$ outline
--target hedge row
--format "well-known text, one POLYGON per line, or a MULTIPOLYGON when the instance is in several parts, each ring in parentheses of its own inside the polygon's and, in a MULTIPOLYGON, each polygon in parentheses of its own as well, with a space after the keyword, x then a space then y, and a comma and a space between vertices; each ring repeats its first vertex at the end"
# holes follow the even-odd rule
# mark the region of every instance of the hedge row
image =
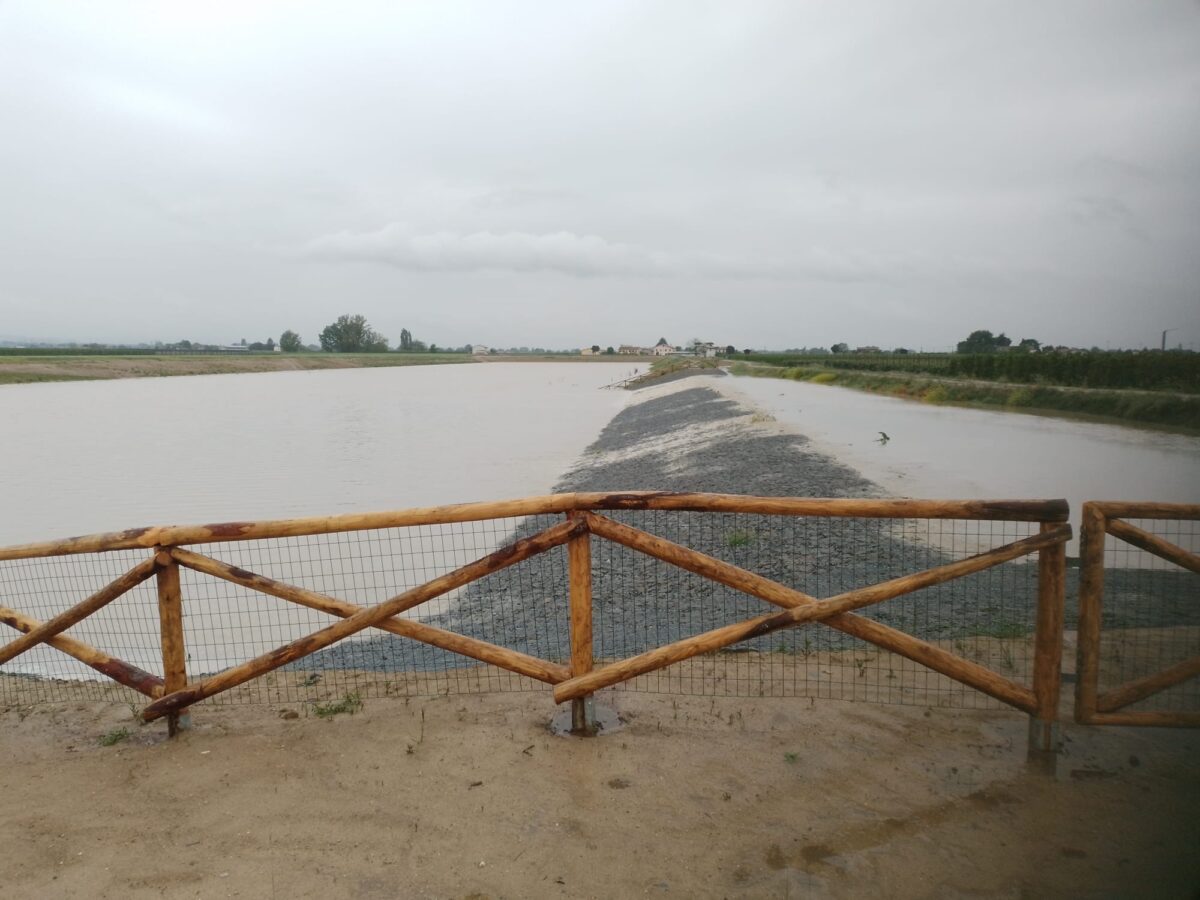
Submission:
POLYGON ((1200 393, 1200 354, 1187 352, 1130 351, 1120 352, 1087 352, 996 353, 984 354, 837 354, 824 355, 752 354, 747 359, 779 366, 814 366, 853 371, 898 371, 974 380, 1110 389, 1128 389, 1200 393))

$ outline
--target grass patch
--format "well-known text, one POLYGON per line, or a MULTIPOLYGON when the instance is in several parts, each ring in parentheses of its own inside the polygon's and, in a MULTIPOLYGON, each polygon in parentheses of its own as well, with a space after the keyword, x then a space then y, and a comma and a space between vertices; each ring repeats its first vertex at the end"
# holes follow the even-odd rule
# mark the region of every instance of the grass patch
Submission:
POLYGON ((650 371, 632 380, 628 386, 633 387, 638 387, 684 370, 692 370, 715 369, 720 367, 721 360, 714 358, 692 357, 660 357, 650 364, 650 371))
POLYGON ((733 531, 727 537, 727 543, 729 547, 734 548, 748 545, 753 540, 753 533, 744 531, 733 531))
POLYGON ((733 374, 760 377, 772 377, 821 384, 831 384, 923 402, 1015 411, 1141 426, 1191 434, 1200 433, 1200 397, 1186 394, 1171 394, 1132 390, 1095 390, 1037 384, 967 383, 927 376, 914 376, 909 374, 832 371, 815 366, 787 367, 740 363, 733 366, 733 374))
POLYGON ((1004 622, 983 628, 975 632, 978 636, 984 636, 1002 639, 1009 639, 1025 637, 1029 633, 1030 629, 1019 623, 1013 623, 1004 622))
POLYGON ((98 741, 101 746, 111 746, 124 741, 130 737, 131 733, 127 728, 122 727, 113 730, 100 737, 98 741))
POLYGON ((363 705, 361 698, 356 691, 345 695, 341 700, 324 704, 318 704, 314 706, 314 713, 320 718, 331 718, 340 714, 347 713, 352 715, 360 711, 363 705))
POLYGON ((64 375, 37 373, 29 373, 17 371, 6 371, 0 370, 0 385, 71 381, 92 380, 86 376, 64 375))

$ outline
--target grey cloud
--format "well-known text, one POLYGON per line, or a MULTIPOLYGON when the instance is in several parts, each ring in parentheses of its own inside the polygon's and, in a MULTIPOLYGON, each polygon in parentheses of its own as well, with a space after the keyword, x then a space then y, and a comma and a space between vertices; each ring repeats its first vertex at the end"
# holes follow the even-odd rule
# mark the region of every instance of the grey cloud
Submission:
POLYGON ((1081 224, 1088 225, 1096 224, 1116 227, 1132 237, 1146 241, 1147 236, 1140 226, 1134 213, 1123 200, 1115 196, 1082 196, 1074 199, 1071 206, 1071 212, 1074 219, 1081 224))
POLYGON ((463 234, 446 231, 420 234, 404 223, 392 223, 377 230, 357 233, 345 231, 316 238, 303 247, 302 255, 318 261, 375 263, 415 271, 556 273, 582 277, 705 277, 721 279, 768 279, 847 283, 855 282, 896 283, 935 279, 941 276, 969 274, 985 270, 986 264, 958 259, 937 260, 918 254, 879 254, 837 251, 824 247, 798 248, 784 257, 758 258, 711 254, 667 253, 567 231, 543 233, 481 231, 463 234))
POLYGON ((473 200, 474 205, 481 209, 495 209, 502 210, 529 206, 537 204, 559 203, 582 199, 571 192, 557 189, 525 187, 512 187, 489 190, 479 194, 473 200))
POLYGON ((353 309, 393 336, 405 326, 443 344, 576 346, 584 314, 616 344, 635 332, 720 334, 739 346, 851 343, 949 347, 975 327, 1084 346, 1157 344, 1159 328, 1180 324, 1179 341, 1200 346, 1194 287, 1200 280, 1200 106, 1200 7, 1188 1, 1062 0, 1012 9, 1011 3, 867 0, 850 4, 624 2, 580 5, 517 0, 455 4, 100 4, 0 3, 0 324, 6 333, 84 340, 233 339, 294 329, 310 337, 336 315, 353 309))
POLYGON ((670 264, 663 258, 635 247, 607 241, 594 235, 581 235, 568 231, 540 234, 521 232, 496 233, 488 231, 460 234, 447 231, 417 234, 405 225, 392 223, 376 231, 361 233, 340 232, 315 239, 306 248, 307 255, 317 259, 382 263, 404 269, 463 272, 496 270, 516 272, 556 272, 580 276, 663 275, 670 264))

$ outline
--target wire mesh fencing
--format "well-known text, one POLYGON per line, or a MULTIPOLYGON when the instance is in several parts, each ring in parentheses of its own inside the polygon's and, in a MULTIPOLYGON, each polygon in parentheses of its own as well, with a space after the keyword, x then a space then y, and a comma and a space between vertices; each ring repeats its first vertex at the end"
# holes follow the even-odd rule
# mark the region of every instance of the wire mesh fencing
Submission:
MULTIPOLYGON (((643 511, 614 514, 616 519, 766 577, 819 599, 955 561, 1036 533, 1036 524, 1016 522, 786 517, 751 515, 643 511)), ((888 703, 993 708, 1002 703, 912 661, 816 622, 741 643, 724 651, 639 677, 616 689, 684 694, 760 697, 812 697, 888 703)), ((1036 558, 1025 558, 861 610, 859 614, 933 643, 1019 682, 1030 684, 1038 587, 1036 558)), ((615 544, 599 541, 593 550, 597 659, 618 658, 772 610, 762 601, 615 544)))
MULTIPOLYGON (((1139 548, 1111 534, 1106 538, 1103 565, 1103 598, 1098 657, 1098 690, 1100 695, 1200 657, 1200 576, 1178 565, 1139 548)), ((1191 677, 1122 708, 1122 713, 1200 713, 1200 678, 1191 677)), ((1122 520, 1192 554, 1200 554, 1200 522, 1195 519, 1128 519, 1122 520)))
MULTIPOLYGON (((727 513, 642 510, 610 513, 612 518, 820 598, 952 562, 1036 533, 1036 522, 776 516, 727 513)), ((1000 707, 1000 702, 905 658, 816 623, 754 639, 632 680, 617 689, 697 695, 821 698, 975 708, 1000 707)), ((367 608, 562 521, 561 514, 195 545, 187 548, 249 571, 367 608)), ((323 703, 352 692, 360 698, 546 689, 538 681, 407 638, 369 629, 209 700, 215 703, 323 703)), ((592 535, 594 646, 597 666, 774 610, 766 602, 592 535)), ((932 643, 1022 684, 1030 684, 1039 571, 1034 555, 867 608, 861 614, 932 643)), ((556 663, 570 662, 567 552, 559 546, 404 612, 407 618, 556 663)), ((337 621, 334 616, 184 568, 181 574, 188 676, 194 680, 243 662, 337 621)), ((52 618, 146 558, 150 551, 120 551, 0 562, 0 602, 39 622, 52 618)), ((135 702, 145 698, 98 678, 91 668, 43 644, 0 667, 0 695, 7 704, 78 698, 135 702)), ((162 667, 156 591, 153 578, 72 628, 66 633, 160 676, 162 667)))

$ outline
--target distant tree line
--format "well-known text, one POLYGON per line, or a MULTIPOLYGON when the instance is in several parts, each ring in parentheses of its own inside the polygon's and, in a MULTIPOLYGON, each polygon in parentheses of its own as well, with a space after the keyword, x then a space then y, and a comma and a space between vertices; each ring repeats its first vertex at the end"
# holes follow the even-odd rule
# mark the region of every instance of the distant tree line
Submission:
MULTIPOLYGON (((382 353, 391 350, 388 339, 371 327, 363 315, 347 314, 339 317, 319 332, 318 346, 306 346, 298 333, 290 329, 283 332, 278 340, 281 351, 290 353, 318 349, 325 352, 342 353, 382 353)), ((414 353, 435 352, 471 352, 469 346, 448 350, 415 338, 407 328, 402 328, 396 352, 414 353)))

